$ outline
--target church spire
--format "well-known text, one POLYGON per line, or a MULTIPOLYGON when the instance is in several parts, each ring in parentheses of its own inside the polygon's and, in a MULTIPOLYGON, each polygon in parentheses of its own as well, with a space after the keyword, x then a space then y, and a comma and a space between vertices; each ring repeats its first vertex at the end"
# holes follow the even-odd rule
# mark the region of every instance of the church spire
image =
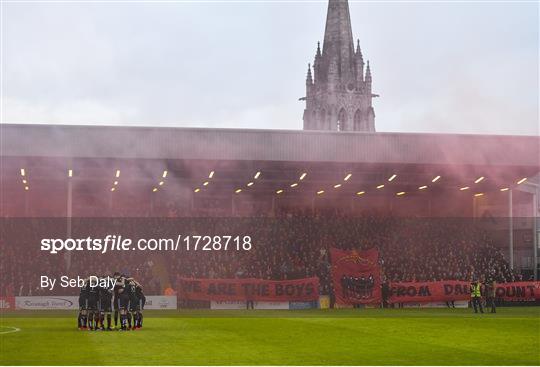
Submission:
POLYGON ((364 81, 364 64, 363 57, 360 46, 360 42, 358 38, 357 43, 357 45, 355 55, 356 76, 358 82, 360 83, 364 81))
POLYGON ((366 71, 365 80, 367 83, 371 83, 372 81, 372 77, 371 73, 369 59, 367 62, 366 71))
POLYGON ((313 81, 311 69, 311 65, 309 63, 308 65, 308 69, 307 73, 306 84, 309 86, 313 84, 313 81))
POLYGON ((356 55, 359 56, 361 58, 362 58, 362 54, 360 45, 360 41, 359 39, 357 40, 356 55))
POLYGON ((352 29, 349 10, 348 0, 329 0, 324 39, 323 46, 323 55, 329 59, 337 58, 340 77, 345 78, 350 78, 354 73, 354 64, 353 60, 354 52, 354 43, 352 33, 352 29))

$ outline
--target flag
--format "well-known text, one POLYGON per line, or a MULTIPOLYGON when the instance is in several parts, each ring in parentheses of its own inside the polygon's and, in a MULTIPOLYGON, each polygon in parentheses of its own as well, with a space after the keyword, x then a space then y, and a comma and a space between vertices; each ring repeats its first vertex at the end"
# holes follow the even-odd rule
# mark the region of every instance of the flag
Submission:
POLYGON ((362 304, 376 304, 381 302, 381 280, 379 260, 379 254, 376 248, 361 251, 357 250, 343 250, 332 248, 330 252, 331 258, 331 270, 336 303, 341 305, 362 304))

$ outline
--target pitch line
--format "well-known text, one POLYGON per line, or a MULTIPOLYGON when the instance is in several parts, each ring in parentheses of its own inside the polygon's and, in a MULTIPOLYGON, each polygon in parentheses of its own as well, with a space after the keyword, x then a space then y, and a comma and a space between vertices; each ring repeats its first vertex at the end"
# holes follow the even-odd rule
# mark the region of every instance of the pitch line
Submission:
POLYGON ((0 334, 5 334, 17 332, 21 331, 21 329, 16 327, 4 326, 0 327, 1 328, 5 328, 10 329, 12 330, 4 331, 0 331, 0 334))

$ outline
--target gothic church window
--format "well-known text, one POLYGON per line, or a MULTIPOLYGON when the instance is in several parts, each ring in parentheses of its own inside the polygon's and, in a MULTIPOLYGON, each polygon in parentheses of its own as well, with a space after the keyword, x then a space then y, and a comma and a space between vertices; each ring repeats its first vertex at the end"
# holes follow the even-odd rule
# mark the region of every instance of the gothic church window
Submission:
POLYGON ((354 119, 354 130, 358 131, 362 131, 363 129, 362 124, 360 108, 355 112, 354 119))
POLYGON ((347 127, 347 114, 344 108, 342 108, 339 113, 338 116, 337 127, 337 131, 344 131, 348 130, 347 127))

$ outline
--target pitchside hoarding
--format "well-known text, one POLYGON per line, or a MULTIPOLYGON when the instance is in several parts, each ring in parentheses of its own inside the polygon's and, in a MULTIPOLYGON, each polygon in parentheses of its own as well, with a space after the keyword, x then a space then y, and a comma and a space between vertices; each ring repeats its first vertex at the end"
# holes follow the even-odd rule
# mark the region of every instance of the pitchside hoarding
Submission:
MULTIPOLYGON (((253 309, 277 310, 279 309, 283 310, 294 309, 299 309, 292 304, 297 304, 298 302, 267 301, 266 301, 253 301, 253 309)), ((216 310, 242 310, 247 309, 247 302, 243 301, 210 301, 210 308, 216 310)), ((316 301, 313 308, 317 308, 316 301)), ((311 304, 312 303, 304 302, 307 304, 311 304)))
POLYGON ((78 296, 28 296, 26 297, 15 297, 15 304, 17 309, 38 310, 78 310, 78 296))
POLYGON ((0 310, 7 310, 14 309, 15 307, 15 298, 13 297, 6 297, 0 296, 0 310))
MULTIPOLYGON (((28 296, 26 297, 14 297, 15 309, 40 310, 78 310, 78 296, 28 296)), ((177 300, 176 296, 147 296, 146 299, 145 309, 177 309, 177 300)), ((11 308, 6 306, 5 308, 11 308)))
MULTIPOLYGON (((425 303, 407 303, 403 304, 404 309, 405 308, 446 308, 450 306, 444 302, 427 302, 425 303)), ((455 301, 451 307, 456 308, 468 308, 469 302, 467 301, 455 301)))
POLYGON ((145 305, 143 309, 154 309, 158 310, 173 309, 177 309, 177 296, 147 296, 145 305))
POLYGON ((247 303, 244 301, 211 301, 210 304, 210 308, 216 310, 243 310, 247 308, 247 303))

